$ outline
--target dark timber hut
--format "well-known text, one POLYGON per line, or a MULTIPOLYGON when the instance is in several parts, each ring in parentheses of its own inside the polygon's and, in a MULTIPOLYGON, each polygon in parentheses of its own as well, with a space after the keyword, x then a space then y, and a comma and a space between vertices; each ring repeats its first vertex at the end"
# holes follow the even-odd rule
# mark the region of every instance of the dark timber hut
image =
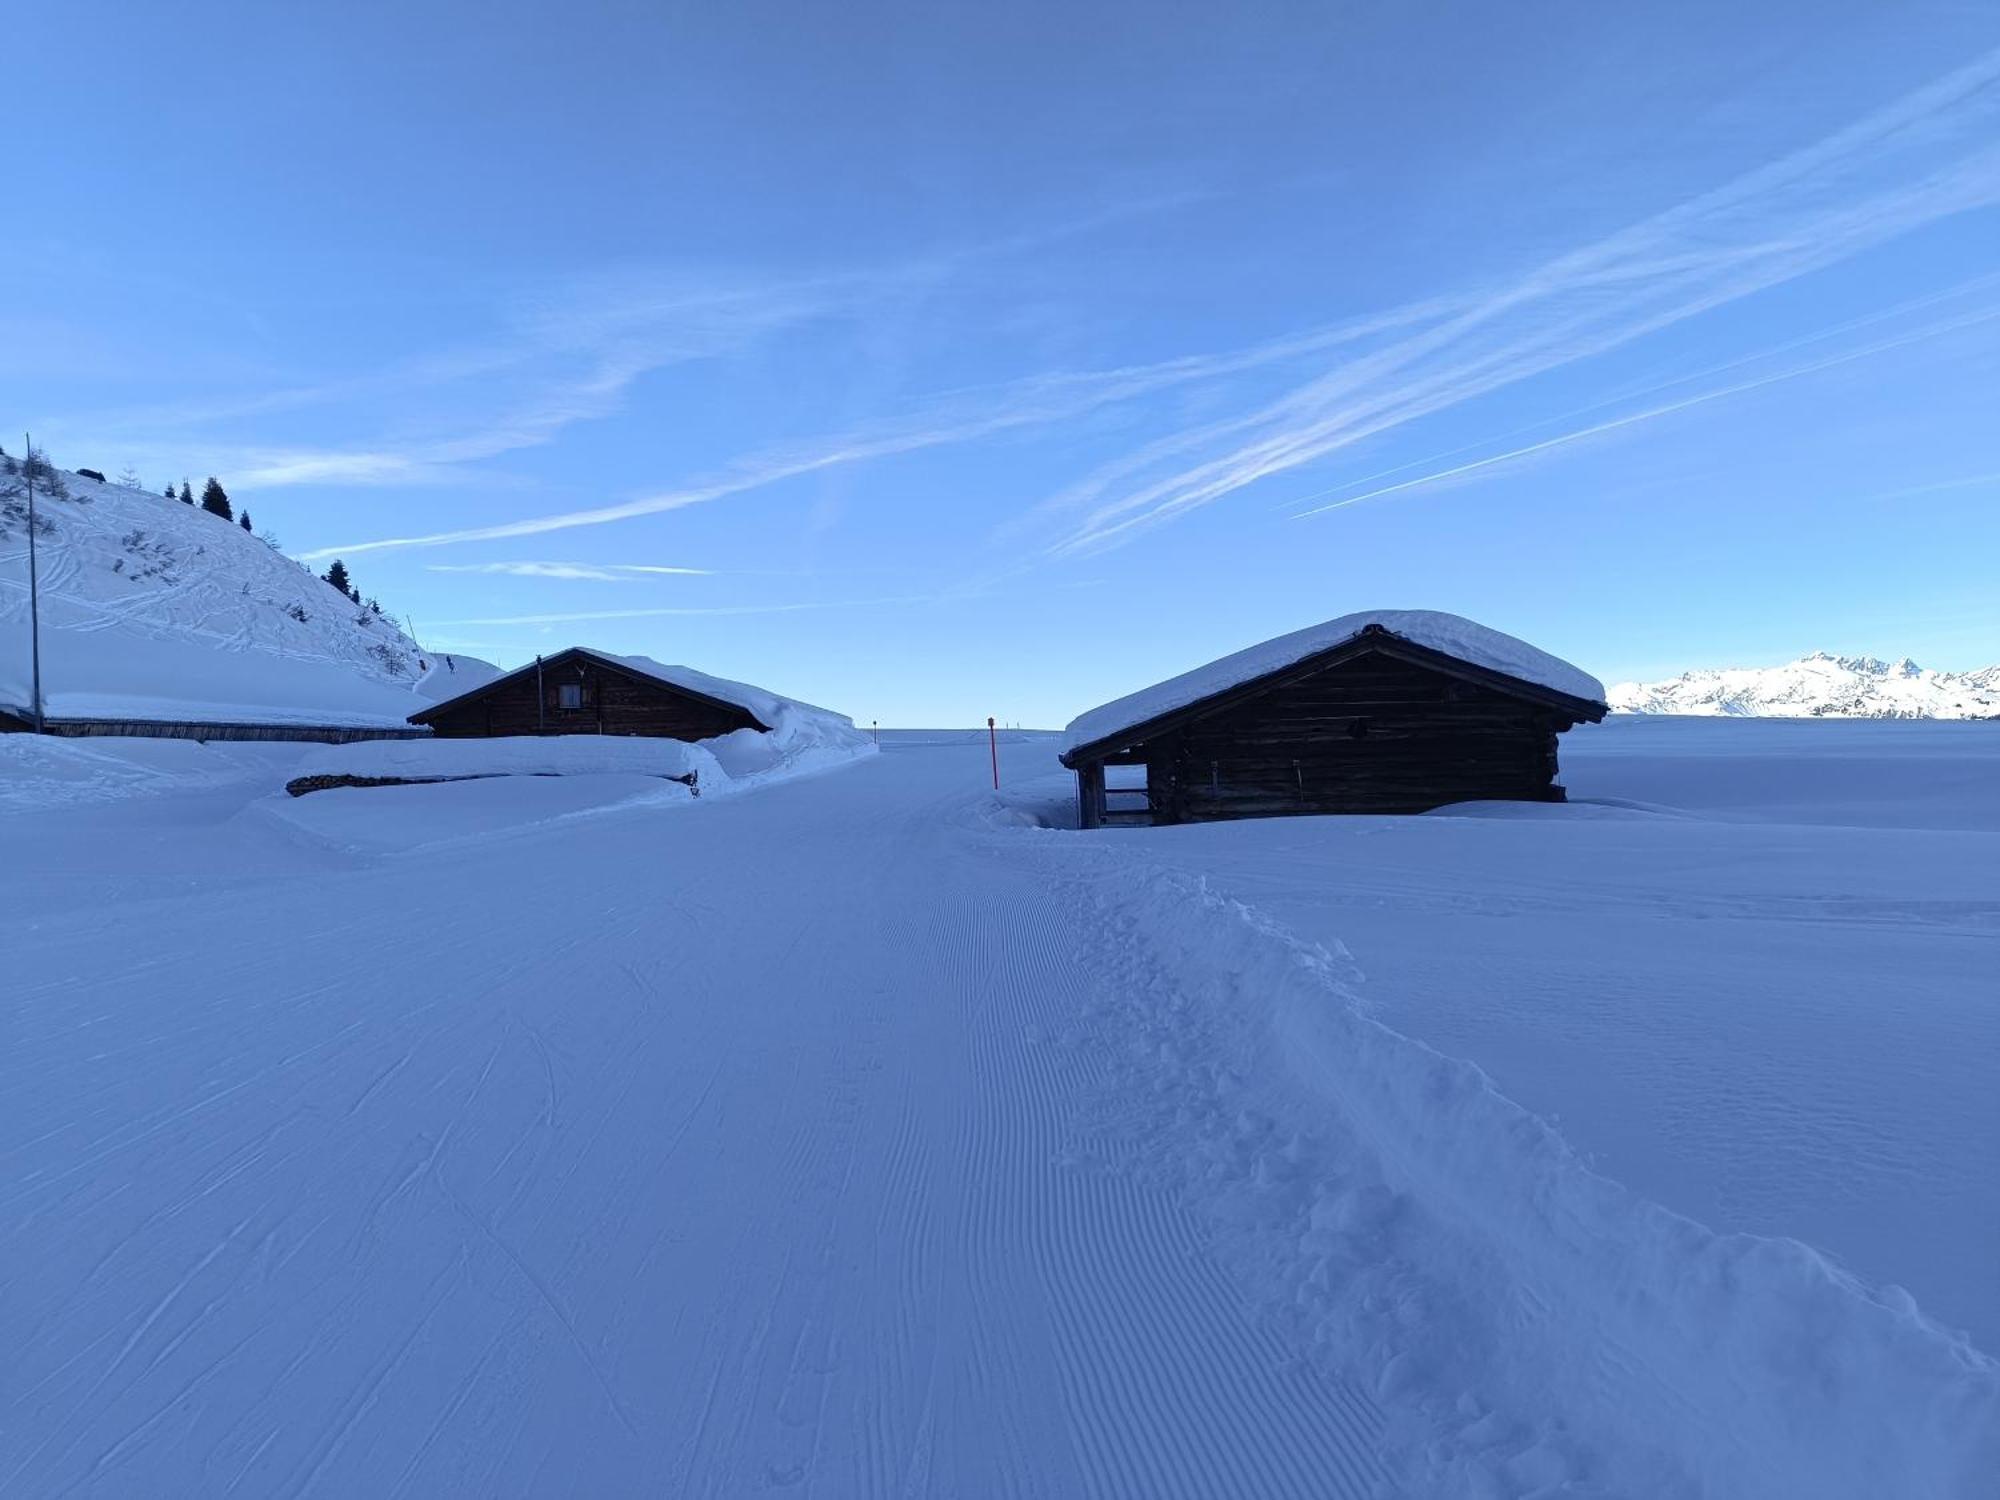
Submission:
POLYGON ((1348 616, 1267 642, 1091 711, 1072 723, 1063 740, 1062 763, 1076 772, 1080 826, 1126 823, 1168 824, 1306 813, 1415 813, 1458 801, 1491 799, 1559 801, 1557 735, 1579 722, 1597 722, 1607 712, 1602 685, 1578 669, 1511 637, 1452 615, 1428 611, 1377 611, 1348 616))
POLYGON ((735 697, 743 696, 742 686, 641 658, 617 656, 573 646, 410 716, 410 723, 428 726, 438 738, 581 734, 648 736, 697 741, 744 729, 763 731, 772 728, 735 697))

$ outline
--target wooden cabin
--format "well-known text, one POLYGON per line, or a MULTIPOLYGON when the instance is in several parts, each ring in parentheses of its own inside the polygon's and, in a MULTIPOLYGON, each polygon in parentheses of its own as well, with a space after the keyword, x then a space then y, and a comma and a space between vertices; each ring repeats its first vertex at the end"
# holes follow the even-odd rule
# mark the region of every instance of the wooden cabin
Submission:
POLYGON ((429 727, 436 736, 451 738, 583 734, 647 736, 697 741, 744 729, 764 731, 770 728, 745 707, 692 684, 696 680, 718 688, 721 682, 684 672, 678 679, 663 674, 671 669, 574 646, 411 715, 410 723, 429 727))
POLYGON ((1459 801, 1491 799, 1559 801, 1557 736, 1579 722, 1596 722, 1607 712, 1601 685, 1574 667, 1475 623, 1427 611, 1387 611, 1349 617, 1256 647, 1086 714, 1072 724, 1060 758, 1077 776, 1079 823, 1086 829, 1113 823, 1169 824, 1293 814, 1420 812, 1459 801))

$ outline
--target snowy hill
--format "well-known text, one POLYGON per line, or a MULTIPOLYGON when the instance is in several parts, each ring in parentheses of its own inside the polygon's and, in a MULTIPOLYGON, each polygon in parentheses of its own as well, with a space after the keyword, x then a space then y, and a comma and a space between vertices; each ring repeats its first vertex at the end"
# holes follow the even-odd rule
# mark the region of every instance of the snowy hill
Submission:
POLYGON ((1667 681, 1649 683, 1625 682, 1612 687, 1608 700, 1614 712, 1714 716, 1963 719, 2000 717, 2000 665, 1962 674, 1922 668, 1908 658, 1892 663, 1869 657, 1845 657, 1817 652, 1786 665, 1766 668, 1730 668, 1692 671, 1667 681))
MULTIPOLYGON (((67 499, 37 493, 43 686, 50 716, 404 727, 405 716, 432 699, 462 691, 492 669, 461 657, 445 672, 387 617, 360 606, 235 523, 164 496, 64 472, 67 499)), ((17 498, 0 500, 0 705, 23 710, 31 700, 26 509, 17 498)))

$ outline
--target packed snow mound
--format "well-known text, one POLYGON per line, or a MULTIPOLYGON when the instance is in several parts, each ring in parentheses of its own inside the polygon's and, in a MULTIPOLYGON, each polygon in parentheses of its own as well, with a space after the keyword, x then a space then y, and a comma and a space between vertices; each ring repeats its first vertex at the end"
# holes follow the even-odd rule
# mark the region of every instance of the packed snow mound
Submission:
MULTIPOLYGON (((1214 1247, 1293 1342, 1377 1366, 1382 1396, 1426 1402, 1453 1442, 1434 1448, 1453 1466, 1473 1457, 1509 1480, 1509 1494, 1983 1497, 2000 1465, 2000 1366, 1922 1315, 1905 1291, 1866 1286, 1797 1240, 1711 1232, 1597 1173, 1548 1125, 1499 1092, 1486 1074, 1373 1018, 1349 953, 1298 939, 1267 915, 1214 889, 1207 877, 1125 861, 1099 875, 1098 898, 1122 941, 1084 959, 1134 1030, 1121 1093, 1149 1105, 1129 1121, 1145 1170, 1169 1180, 1215 1228, 1214 1247)), ((1416 1494, 1501 1493, 1454 1470, 1429 1474, 1416 1494)))
POLYGON ((845 738, 805 731, 826 727, 808 719, 804 729, 794 722, 790 736, 745 729, 697 743, 647 736, 579 735, 360 741, 348 745, 315 747, 303 755, 291 773, 292 784, 340 779, 426 781, 515 776, 640 776, 677 779, 695 776, 699 794, 706 797, 824 770, 876 752, 871 740, 850 730, 845 738))
MULTIPOLYGON (((64 499, 37 490, 36 547, 40 585, 42 677, 46 712, 53 717, 330 725, 407 728, 406 716, 423 703, 415 690, 431 660, 391 619, 356 603, 234 522, 152 493, 63 471, 64 499)), ((28 544, 25 506, 13 498, 0 504, 0 704, 25 709, 30 693, 28 544)))
POLYGON ((1615 712, 1703 716, 1965 719, 2000 717, 2000 665, 1962 674, 1923 668, 1907 657, 1895 662, 1815 652, 1788 664, 1773 667, 1694 670, 1669 680, 1650 683, 1624 682, 1612 688, 1609 703, 1615 712))
POLYGON ((473 777, 620 774, 681 778, 695 773, 704 787, 727 777, 716 757, 702 746, 670 739, 626 736, 574 736, 364 741, 307 753, 295 766, 293 781, 324 777, 423 781, 473 777))
POLYGON ((1351 640, 1373 625, 1401 639, 1514 678, 1593 703, 1605 702, 1604 685, 1580 669, 1522 641, 1459 616, 1429 610, 1374 610, 1354 613, 1255 645, 1087 712, 1069 725, 1058 748, 1064 754, 1286 667, 1351 640))
POLYGON ((714 676, 686 666, 665 664, 644 656, 620 656, 603 653, 607 659, 666 683, 737 706, 766 726, 777 742, 786 749, 871 742, 857 730, 849 717, 749 684, 714 676))

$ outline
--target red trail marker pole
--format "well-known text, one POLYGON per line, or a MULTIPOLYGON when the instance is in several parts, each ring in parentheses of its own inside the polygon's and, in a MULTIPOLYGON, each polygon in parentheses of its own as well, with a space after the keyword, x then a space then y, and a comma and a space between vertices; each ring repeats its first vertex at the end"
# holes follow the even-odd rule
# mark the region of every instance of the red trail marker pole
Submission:
POLYGON ((989 715, 987 722, 989 733, 989 745, 992 763, 993 788, 997 791, 1000 786, 997 753, 997 737, 995 733, 995 719, 989 715))

